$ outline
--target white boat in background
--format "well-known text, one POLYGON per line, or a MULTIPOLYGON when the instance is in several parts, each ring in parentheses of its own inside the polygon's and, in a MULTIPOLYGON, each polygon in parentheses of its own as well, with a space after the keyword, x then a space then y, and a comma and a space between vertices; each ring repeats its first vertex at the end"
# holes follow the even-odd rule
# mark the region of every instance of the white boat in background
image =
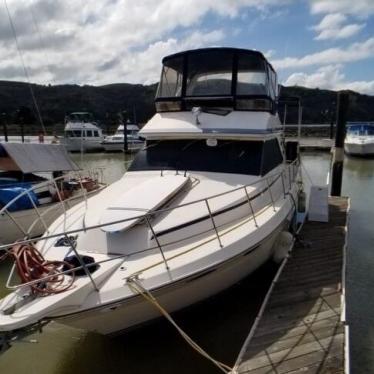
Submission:
MULTIPOLYGON (((106 136, 103 141, 102 144, 106 152, 124 152, 125 148, 125 127, 122 123, 117 129, 116 133, 110 136, 106 136)), ((127 149, 128 152, 135 152, 141 149, 145 142, 139 137, 139 127, 135 124, 133 124, 128 121, 126 125, 127 149)))
POLYGON ((102 130, 94 120, 92 114, 87 112, 74 112, 65 117, 65 122, 64 137, 60 142, 65 145, 66 149, 71 152, 88 152, 92 151, 103 150, 102 142, 104 138, 102 130))
POLYGON ((15 143, 1 143, 0 148, 0 243, 2 244, 14 242, 18 240, 42 235, 51 223, 67 209, 82 201, 86 197, 98 192, 105 187, 101 177, 98 173, 90 172, 88 176, 83 177, 78 167, 69 157, 63 145, 15 143), (64 200, 64 209, 60 200, 64 200))
POLYGON ((70 261, 72 254, 84 275, 73 278, 74 270, 69 268, 62 274, 55 269, 53 274, 17 285, 7 284, 14 291, 0 301, 0 331, 9 336, 52 319, 68 325, 106 334, 113 334, 142 324, 159 316, 157 309, 142 297, 142 288, 151 293, 168 312, 179 310, 230 287, 278 253, 281 242, 291 245, 289 226, 295 212, 299 186, 298 173, 299 162, 297 152, 287 152, 287 159, 281 132, 282 127, 277 112, 277 79, 275 71, 260 52, 234 48, 210 48, 183 52, 164 58, 161 78, 155 102, 157 112, 139 133, 146 139, 146 146, 138 152, 128 171, 121 179, 90 199, 68 210, 53 223, 34 246, 28 241, 19 242, 11 253, 26 245, 26 251, 39 251, 47 262, 70 261), (62 247, 57 244, 60 238, 71 237, 62 247))
POLYGON ((344 145, 345 152, 350 155, 357 156, 374 156, 374 122, 348 122, 347 125, 347 131, 345 140, 344 145))

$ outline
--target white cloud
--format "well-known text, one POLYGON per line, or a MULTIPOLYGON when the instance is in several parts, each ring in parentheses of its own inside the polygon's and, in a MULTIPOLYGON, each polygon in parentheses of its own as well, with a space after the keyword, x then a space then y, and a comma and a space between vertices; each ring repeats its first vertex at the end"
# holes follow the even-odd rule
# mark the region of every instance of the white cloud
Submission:
POLYGON ((312 13, 316 14, 323 13, 341 13, 355 15, 363 17, 366 17, 374 13, 374 0, 313 0, 309 0, 311 8, 312 13))
POLYGON ((302 86, 312 88, 319 88, 337 90, 343 90, 347 89, 366 94, 374 95, 374 80, 370 81, 347 81, 345 75, 341 72, 342 66, 340 65, 329 65, 319 68, 315 73, 308 74, 301 72, 292 74, 287 78, 283 84, 287 86, 302 86))
MULTIPOLYGON (((205 30, 202 24, 203 18, 212 12, 222 18, 232 18, 241 16, 243 8, 254 8, 261 14, 269 14, 268 8, 274 6, 274 10, 294 0, 147 0, 130 1, 126 0, 78 1, 74 0, 7 0, 17 32, 19 41, 32 81, 44 83, 63 83, 68 82, 90 84, 108 83, 128 80, 132 82, 150 82, 158 79, 160 59, 164 54, 171 53, 186 47, 191 48, 213 45, 222 41, 225 36, 223 30, 205 30), (174 30, 178 31, 176 38, 174 30)), ((19 69, 13 69, 19 62, 7 16, 4 7, 0 7, 0 79, 25 80, 19 69)))
POLYGON ((295 57, 285 57, 287 58, 272 61, 273 65, 278 69, 294 68, 317 65, 338 64, 352 62, 374 57, 374 37, 372 37, 363 42, 354 43, 345 48, 331 48, 318 52, 297 58, 295 57))
POLYGON ((348 18, 344 14, 338 13, 333 13, 325 16, 320 22, 320 23, 312 28, 313 29, 318 32, 318 34, 315 39, 317 40, 336 39, 341 39, 350 37, 358 33, 366 24, 358 24, 356 23, 344 25, 348 18))

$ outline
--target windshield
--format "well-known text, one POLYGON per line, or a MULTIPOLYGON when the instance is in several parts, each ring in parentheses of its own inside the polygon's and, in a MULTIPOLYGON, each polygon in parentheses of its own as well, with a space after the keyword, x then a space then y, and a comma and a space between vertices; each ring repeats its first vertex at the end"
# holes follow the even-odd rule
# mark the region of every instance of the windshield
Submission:
POLYGON ((366 125, 353 125, 348 128, 347 133, 351 135, 361 136, 370 135, 374 135, 374 126, 366 125))
POLYGON ((73 122, 82 122, 86 123, 93 122, 93 116, 89 113, 71 113, 71 114, 67 116, 68 121, 73 122))
POLYGON ((131 165, 128 171, 153 170, 160 170, 199 171, 253 175, 259 175, 267 172, 283 161, 277 140, 275 139, 267 142, 269 146, 273 150, 269 157, 263 156, 263 141, 252 141, 218 140, 216 146, 208 146, 206 139, 197 139, 195 140, 174 140, 156 141, 148 142, 147 146, 143 150, 139 151, 131 165), (269 162, 264 162, 264 158, 269 158, 269 162))
POLYGON ((191 54, 188 58, 188 69, 186 88, 186 96, 200 96, 223 95, 231 95, 232 87, 233 56, 232 52, 212 51, 202 51, 202 52, 191 54))

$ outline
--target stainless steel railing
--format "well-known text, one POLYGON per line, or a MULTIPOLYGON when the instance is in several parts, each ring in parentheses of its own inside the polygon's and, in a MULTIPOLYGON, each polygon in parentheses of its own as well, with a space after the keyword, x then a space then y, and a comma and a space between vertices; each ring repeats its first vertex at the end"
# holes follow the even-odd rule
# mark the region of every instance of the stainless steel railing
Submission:
MULTIPOLYGON (((130 254, 115 255, 107 259, 89 264, 85 264, 82 260, 76 248, 75 243, 71 243, 69 236, 83 231, 87 231, 132 220, 143 219, 149 228, 157 245, 136 251, 130 253, 135 254, 151 251, 158 249, 167 270, 170 269, 163 247, 175 244, 183 240, 181 239, 161 245, 151 221, 152 217, 156 215, 200 203, 205 203, 208 212, 207 219, 209 218, 213 227, 206 232, 214 231, 215 236, 221 248, 223 247, 221 236, 219 232, 219 228, 216 223, 214 217, 220 213, 219 211, 213 212, 209 203, 212 199, 234 193, 243 189, 244 194, 243 198, 248 204, 250 215, 250 219, 252 219, 256 228, 260 228, 256 215, 256 211, 253 206, 253 202, 257 199, 262 198, 267 191, 269 199, 268 203, 264 205, 263 209, 271 208, 276 212, 276 201, 280 198, 286 199, 292 189, 298 175, 299 165, 299 161, 296 160, 286 166, 282 171, 260 179, 253 183, 201 199, 186 203, 176 206, 157 210, 126 219, 70 230, 65 231, 66 225, 66 208, 64 207, 64 232, 45 235, 37 240, 46 242, 47 240, 64 236, 69 241, 71 248, 80 261, 80 266, 75 268, 60 272, 59 274, 68 274, 83 268, 85 272, 90 279, 95 290, 99 290, 89 270, 89 267, 110 261, 127 258, 130 254), (266 186, 252 197, 248 192, 248 188, 259 184, 263 182, 266 186), (279 179, 281 183, 280 195, 277 199, 272 188, 279 179), (285 187, 287 183, 289 188, 285 187)), ((14 266, 9 275, 7 282, 6 287, 10 289, 15 289, 31 285, 42 281, 46 281, 56 275, 56 274, 33 281, 16 285, 11 285, 11 279, 14 273, 14 266)), ((19 244, 26 244, 36 241, 33 239, 27 238, 16 243, 19 244)), ((0 250, 8 250, 14 243, 10 244, 0 245, 0 250)), ((5 206, 0 212, 5 211, 5 206)))

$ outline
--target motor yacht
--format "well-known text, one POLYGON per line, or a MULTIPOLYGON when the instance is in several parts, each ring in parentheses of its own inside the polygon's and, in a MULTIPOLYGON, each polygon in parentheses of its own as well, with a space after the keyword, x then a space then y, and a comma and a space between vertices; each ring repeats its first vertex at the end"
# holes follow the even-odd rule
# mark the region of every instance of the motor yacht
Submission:
POLYGON ((9 335, 53 319, 67 325, 106 334, 115 334, 140 325, 160 316, 159 312, 138 289, 146 290, 170 313, 207 298, 235 284, 274 256, 288 231, 296 209, 299 185, 297 152, 286 152, 277 111, 277 76, 272 66, 259 51, 229 48, 209 48, 182 52, 164 57, 160 81, 155 101, 156 113, 139 133, 147 143, 136 155, 129 169, 122 178, 98 194, 68 210, 51 225, 43 236, 35 242, 25 240, 17 243, 16 247, 0 246, 12 253, 23 250, 39 253, 45 263, 56 265, 51 275, 45 271, 38 277, 20 275, 26 281, 17 284, 10 278, 7 286, 14 291, 0 301, 0 332, 9 335))
POLYGON ((115 134, 110 136, 106 136, 102 144, 106 152, 136 152, 144 145, 144 141, 139 137, 139 128, 136 124, 132 124, 129 120, 126 124, 126 130, 124 124, 120 124, 117 129, 115 134))
POLYGON ((103 150, 102 142, 104 138, 102 130, 95 121, 91 113, 85 112, 74 112, 65 117, 64 137, 60 142, 65 145, 66 149, 71 152, 88 152, 92 151, 103 150))
POLYGON ((351 122, 347 124, 347 132, 344 144, 344 148, 346 153, 353 156, 374 156, 374 122, 351 122))

